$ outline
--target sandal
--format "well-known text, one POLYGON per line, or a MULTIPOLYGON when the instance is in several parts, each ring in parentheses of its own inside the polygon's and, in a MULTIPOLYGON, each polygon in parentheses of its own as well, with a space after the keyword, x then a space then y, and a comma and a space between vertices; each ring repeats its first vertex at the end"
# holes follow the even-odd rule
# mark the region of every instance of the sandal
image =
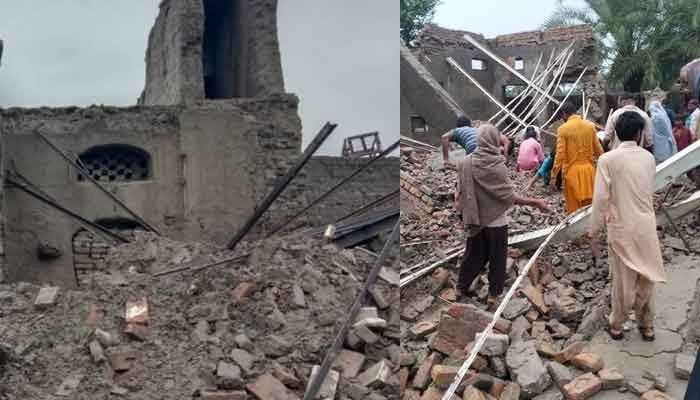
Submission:
POLYGON ((644 341, 650 342, 655 340, 655 337, 654 328, 647 328, 639 327, 639 331, 644 341))
POLYGON ((610 325, 607 325, 605 329, 612 339, 618 341, 624 339, 624 331, 620 331, 616 333, 615 333, 610 325))

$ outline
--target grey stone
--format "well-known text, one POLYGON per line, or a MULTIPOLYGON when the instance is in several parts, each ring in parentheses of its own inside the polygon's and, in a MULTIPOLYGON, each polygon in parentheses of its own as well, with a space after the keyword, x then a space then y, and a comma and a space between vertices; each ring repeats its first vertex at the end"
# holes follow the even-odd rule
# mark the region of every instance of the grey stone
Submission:
POLYGON ((519 316, 524 315, 531 307, 531 303, 525 298, 516 297, 510 300, 510 301, 506 306, 502 314, 505 319, 513 320, 519 316))
POLYGON ((234 337, 234 341, 238 347, 248 351, 250 352, 254 351, 254 346, 253 342, 245 335, 243 334, 238 334, 234 337))
POLYGON ((391 374, 391 368, 389 362, 386 360, 381 360, 357 376, 357 381, 366 387, 373 388, 380 388, 386 384, 391 374))
POLYGON ((102 330, 98 328, 94 331, 94 335, 96 339, 102 346, 107 347, 115 346, 119 344, 120 340, 118 336, 114 334, 102 330))
POLYGON ((506 378, 508 374, 507 368, 504 357, 489 357, 489 365, 493 371, 495 376, 502 379, 506 378))
MULTIPOLYGON (((497 334, 491 333, 486 339, 484 343, 479 352, 482 355, 491 357, 498 356, 505 354, 509 344, 509 336, 504 334, 497 334)), ((474 341, 478 341, 481 335, 482 334, 478 334, 474 341)))
POLYGON ((553 361, 547 362, 547 369, 550 375, 554 381, 560 389, 573 380, 573 375, 569 369, 565 366, 559 363, 553 361))
POLYGON ((630 390, 629 391, 639 396, 650 390, 654 388, 654 382, 641 376, 635 376, 628 379, 626 387, 630 390))
POLYGON ((59 291, 59 287, 41 287, 34 303, 35 307, 39 309, 44 309, 51 306, 55 304, 57 296, 59 291))
POLYGON ((680 353, 676 355, 674 365, 674 372, 676 377, 684 380, 688 380, 692 371, 695 361, 694 357, 684 354, 680 353))
MULTIPOLYGON (((335 396, 338 386, 340 379, 340 374, 333 370, 329 370, 317 394, 313 399, 322 400, 333 400, 335 396)), ((320 367, 320 366, 314 364, 308 383, 310 384, 316 376, 320 367)), ((308 390, 308 384, 307 386, 306 390, 308 390)))
POLYGON ((295 284, 292 287, 292 293, 293 297, 292 300, 293 302, 297 307, 304 308, 306 307, 306 302, 304 293, 301 287, 295 284))
POLYGON ((58 396, 65 397, 71 396, 77 389, 84 376, 81 374, 75 374, 75 375, 65 378, 60 385, 55 394, 58 396))
POLYGON ((107 360, 103 348, 97 340, 94 340, 89 343, 89 348, 92 358, 95 363, 100 364, 107 360))
POLYGON ((243 349, 233 349, 230 354, 231 359, 241 368, 246 375, 251 374, 256 358, 245 350, 243 349))
POLYGON ((551 378, 536 350, 535 341, 517 341, 512 343, 506 354, 506 364, 514 382, 520 385, 522 394, 527 397, 533 397, 544 392, 550 386, 552 382, 551 378))
POLYGON ((653 382, 655 388, 661 391, 667 391, 668 383, 666 377, 662 375, 651 372, 652 371, 645 370, 642 377, 653 382))
POLYGON ((217 379, 217 386, 223 389, 231 390, 244 388, 245 384, 241 376, 241 371, 239 367, 235 365, 223 361, 219 361, 216 371, 217 379))

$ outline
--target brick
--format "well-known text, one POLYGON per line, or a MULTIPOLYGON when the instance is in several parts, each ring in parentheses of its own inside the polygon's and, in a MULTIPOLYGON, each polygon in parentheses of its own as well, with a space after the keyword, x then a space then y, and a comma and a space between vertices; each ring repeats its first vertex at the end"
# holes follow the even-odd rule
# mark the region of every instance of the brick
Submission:
POLYGON ((243 349, 233 349, 230 354, 230 358, 234 361, 234 363, 240 367, 247 376, 252 373, 253 366, 256 360, 255 356, 254 356, 243 349))
POLYGON ((421 392, 412 389, 408 389, 401 393, 403 394, 402 400, 419 400, 421 396, 421 392))
POLYGON ((470 385, 465 388, 463 394, 462 399, 465 400, 489 400, 486 394, 481 391, 473 386, 470 385))
POLYGON ((562 364, 568 363, 572 359, 577 355, 583 352, 586 346, 586 343, 579 341, 572 343, 561 351, 555 355, 554 360, 562 364))
POLYGON ((552 378, 559 388, 562 389, 566 384, 570 383, 573 379, 573 375, 569 369, 565 366, 561 364, 554 362, 549 362, 546 366, 549 373, 552 378))
POLYGON ((387 329, 388 325, 387 321, 381 318, 368 317, 358 321, 353 324, 353 328, 356 328, 360 326, 364 326, 368 328, 381 329, 387 329))
POLYGON ((381 388, 386 385, 391 374, 391 368, 390 363, 386 360, 381 360, 357 376, 357 381, 364 386, 375 389, 381 388))
POLYGON ((433 353, 429 356, 422 362, 415 375, 412 383, 412 387, 418 389, 424 390, 430 382, 431 377, 430 374, 433 367, 438 361, 438 355, 435 353, 433 353))
POLYGON ((365 355, 361 353, 344 349, 341 349, 338 354, 332 365, 332 368, 339 371, 344 378, 353 378, 357 376, 365 360, 365 355))
POLYGON ((595 375, 589 372, 578 377, 562 388, 562 391, 568 400, 585 400, 598 393, 602 388, 602 381, 595 375))
POLYGON ((125 317, 127 324, 147 324, 149 321, 149 310, 147 298, 143 297, 138 299, 131 299, 127 300, 125 317))
POLYGON ((115 372, 121 372, 128 371, 132 366, 136 358, 136 353, 133 351, 127 351, 121 350, 119 351, 108 352, 107 356, 109 361, 112 368, 115 372))
POLYGON ((273 367, 271 372, 274 377, 279 380, 282 384, 291 388, 296 388, 301 387, 301 381, 297 377, 293 371, 285 367, 278 363, 274 363, 273 367))
POLYGON ((450 385, 457 375, 460 368, 459 366, 439 365, 435 365, 431 370, 431 377, 434 385, 435 385, 442 389, 446 389, 450 385))
POLYGON ((432 339, 430 343, 430 347, 447 355, 451 355, 464 349, 470 342, 474 340, 475 335, 483 329, 480 325, 478 321, 470 321, 453 318, 449 315, 443 315, 438 325, 437 334, 432 339))
POLYGON ((253 282, 243 282, 239 284, 232 292, 231 300, 234 305, 242 303, 245 299, 251 295, 256 289, 256 284, 253 282))
POLYGON ((556 356, 559 354, 552 343, 544 341, 536 341, 536 347, 537 353, 545 357, 552 359, 556 359, 556 356))
POLYGON ((676 377, 684 380, 688 380, 694 365, 695 359, 691 356, 684 354, 676 354, 674 365, 674 372, 676 377))
POLYGON ((85 322, 87 326, 92 327, 96 327, 102 321, 106 314, 104 309, 100 306, 92 304, 89 309, 87 317, 85 322))
MULTIPOLYGON (((329 370, 314 399, 319 400, 330 399, 334 399, 338 386, 340 378, 340 374, 333 370, 329 370)), ((307 383, 310 384, 316 376, 321 366, 316 365, 313 366, 311 374, 307 383)), ((307 384, 306 392, 309 388, 307 384)))
POLYGON ((538 288, 532 285, 528 285, 520 291, 526 297, 539 313, 543 314, 547 314, 549 310, 545 303, 543 294, 538 288))
POLYGON ((416 339, 424 337, 434 332, 437 328, 438 324, 432 321, 422 321, 412 326, 409 330, 411 337, 416 339))
POLYGON ((365 325, 360 325, 353 328, 351 332, 359 338, 361 339, 361 341, 367 344, 374 344, 379 340, 379 336, 375 334, 365 325))
MULTIPOLYGON (((424 392, 420 398, 420 400, 440 400, 442 399, 444 395, 444 391, 441 390, 433 386, 431 386, 424 392)), ((458 396, 453 394, 450 398, 450 400, 459 400, 458 396)))
POLYGON ((126 328, 125 328, 124 332, 132 337, 142 341, 146 341, 150 337, 151 333, 151 329, 146 325, 134 323, 130 324, 127 324, 126 328))
POLYGON ((302 289, 299 285, 294 284, 292 287, 292 301, 294 305, 300 308, 305 308, 306 306, 306 302, 304 293, 302 289))
POLYGON ((200 395, 201 400, 247 400, 247 393, 244 391, 213 391, 203 390, 200 395))
POLYGON ((38 309, 44 309, 54 305, 56 301, 59 291, 59 287, 41 287, 34 302, 34 306, 38 309))
POLYGON ((104 353, 104 349, 103 348, 98 341, 94 340, 89 343, 88 347, 93 360, 96 364, 100 364, 106 361, 106 357, 104 353))
POLYGON ((623 386, 625 381, 624 375, 616 368, 606 368, 608 369, 603 369, 598 372, 598 376, 599 376, 602 382, 602 389, 605 390, 615 389, 619 388, 623 386))
POLYGON ((520 400, 520 387, 518 384, 511 382, 507 382, 498 400, 520 400))
POLYGON ((256 398, 259 400, 296 400, 300 399, 285 386, 285 385, 270 374, 261 375, 254 383, 246 385, 246 389, 256 398))
POLYGON ((673 398, 657 390, 651 390, 641 395, 641 400, 673 400, 673 398))
POLYGON ((604 362, 602 358, 598 354, 592 353, 580 353, 572 358, 571 362, 575 366, 585 372, 597 372, 604 368, 604 362))
POLYGON ((404 367, 400 369, 398 374, 399 378, 399 387, 400 393, 404 393, 408 385, 408 378, 410 373, 409 369, 404 367))
POLYGON ((115 345, 119 344, 119 338, 115 335, 108 332, 102 330, 98 328, 94 331, 94 335, 97 340, 105 347, 115 346, 115 345))
MULTIPOLYGON (((493 314, 489 312, 482 310, 475 306, 470 304, 455 303, 451 305, 447 312, 451 316, 457 319, 471 321, 475 323, 479 328, 469 340, 471 342, 476 333, 483 331, 493 318, 493 314)), ((495 325, 496 330, 502 333, 509 333, 511 326, 511 322, 503 318, 500 318, 495 325)))

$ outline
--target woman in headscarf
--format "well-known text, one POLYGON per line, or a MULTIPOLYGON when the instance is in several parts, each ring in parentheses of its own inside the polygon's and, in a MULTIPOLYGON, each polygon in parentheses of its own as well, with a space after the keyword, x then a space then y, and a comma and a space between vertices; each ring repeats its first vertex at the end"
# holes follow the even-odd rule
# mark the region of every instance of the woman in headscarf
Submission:
POLYGON ((649 111, 651 115, 652 125, 653 151, 655 159, 657 164, 663 162, 677 152, 677 147, 675 139, 672 132, 672 126, 667 114, 660 101, 655 100, 650 102, 649 111))
POLYGON ((513 204, 533 206, 547 212, 550 210, 543 199, 525 198, 515 194, 508 176, 508 170, 505 164, 505 159, 500 150, 500 133, 493 125, 487 124, 477 128, 477 149, 471 154, 458 161, 458 184, 455 196, 455 206, 461 217, 467 237, 465 252, 461 267, 457 289, 466 296, 471 284, 488 263, 489 296, 488 303, 490 307, 497 305, 497 299, 503 292, 506 272, 507 246, 507 224, 506 213, 513 204))

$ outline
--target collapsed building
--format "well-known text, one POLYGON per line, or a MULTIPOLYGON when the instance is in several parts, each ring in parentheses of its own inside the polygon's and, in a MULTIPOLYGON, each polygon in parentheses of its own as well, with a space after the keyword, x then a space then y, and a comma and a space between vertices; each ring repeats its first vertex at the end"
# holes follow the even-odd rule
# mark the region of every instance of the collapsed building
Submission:
MULTIPOLYGON (((449 56, 471 74, 483 87, 504 104, 510 101, 526 89, 528 84, 491 59, 487 54, 465 39, 468 34, 489 51, 506 62, 516 71, 529 78, 534 74, 536 67, 542 72, 550 54, 558 53, 572 43, 573 54, 563 73, 563 77, 552 97, 561 100, 569 87, 574 84, 578 75, 582 74, 580 90, 576 90, 568 99, 581 107, 583 100, 581 90, 591 100, 590 119, 600 122, 607 116, 606 85, 598 70, 598 57, 591 25, 583 25, 501 35, 489 40, 481 35, 463 31, 446 29, 435 25, 427 25, 419 35, 412 49, 403 49, 401 64, 401 130, 402 134, 430 144, 438 144, 440 135, 454 127, 454 122, 459 113, 476 120, 486 120, 500 109, 482 94, 476 86, 446 61, 449 56)), ((529 96, 513 111, 518 115, 534 100, 534 96, 529 96)), ((547 112, 535 122, 540 123, 555 110, 556 105, 550 104, 547 112)))
MULTIPOLYGON (((134 213, 167 238, 225 243, 253 212, 256 205, 301 154, 301 131, 297 96, 285 92, 277 35, 276 0, 250 0, 231 2, 208 0, 176 0, 160 2, 160 11, 148 39, 145 88, 134 107, 9 108, 0 110, 0 132, 2 139, 2 167, 11 178, 42 192, 64 207, 112 231, 128 233, 143 226, 134 213), (90 178, 98 181, 134 211, 130 214, 94 187, 90 178), (85 168, 88 178, 71 166, 41 135, 85 168)), ((2 192, 3 238, 3 261, 0 276, 9 281, 31 281, 73 286, 84 283, 84 278, 105 254, 107 244, 74 219, 32 197, 15 186, 7 186, 2 192)), ((363 164, 366 160, 337 157, 314 157, 255 228, 254 235, 269 231, 338 180, 363 164)), ((398 164, 397 158, 384 158, 295 223, 311 225, 326 223, 396 189, 398 164)))

